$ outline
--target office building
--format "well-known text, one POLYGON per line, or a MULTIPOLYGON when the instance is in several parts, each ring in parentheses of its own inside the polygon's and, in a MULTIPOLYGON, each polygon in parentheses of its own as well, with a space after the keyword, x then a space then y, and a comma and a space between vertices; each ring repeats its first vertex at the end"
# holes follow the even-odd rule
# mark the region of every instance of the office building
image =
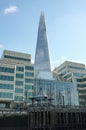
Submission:
POLYGON ((0 61, 0 107, 13 107, 22 105, 27 104, 28 106, 31 102, 28 97, 32 96, 34 83, 34 67, 32 63, 31 62, 31 56, 32 55, 23 53, 12 51, 4 50, 3 54, 0 61))
POLYGON ((76 87, 73 89, 77 89, 75 90, 78 91, 78 95, 76 92, 76 97, 78 97, 79 101, 79 105, 86 105, 86 73, 85 64, 78 63, 69 61, 65 61, 64 63, 55 68, 53 72, 54 74, 54 78, 58 79, 62 80, 60 79, 70 81, 74 83, 76 87))

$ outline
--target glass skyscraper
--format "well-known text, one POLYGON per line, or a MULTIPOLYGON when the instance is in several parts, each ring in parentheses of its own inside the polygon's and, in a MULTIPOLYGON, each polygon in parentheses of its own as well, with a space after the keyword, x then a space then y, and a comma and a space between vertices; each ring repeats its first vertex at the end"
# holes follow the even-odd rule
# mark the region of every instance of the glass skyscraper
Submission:
POLYGON ((49 54, 48 45, 47 39, 46 28, 44 15, 45 14, 41 13, 39 24, 38 32, 37 43, 36 47, 35 62, 35 70, 40 71, 51 71, 50 62, 49 54))
POLYGON ((35 75, 36 79, 38 77, 39 78, 48 79, 52 79, 53 77, 52 76, 50 62, 49 52, 48 45, 47 37, 46 28, 45 20, 44 13, 42 12, 40 17, 38 31, 37 42, 36 46, 35 61, 34 65, 35 75))
POLYGON ((38 32, 37 42, 36 49, 35 59, 34 70, 35 73, 34 88, 37 96, 38 92, 39 94, 40 89, 43 89, 43 92, 44 90, 49 100, 50 95, 54 100, 52 100, 52 104, 57 105, 78 105, 78 100, 76 96, 77 91, 73 88, 75 88, 75 84, 73 84, 73 83, 69 81, 68 83, 68 81, 56 80, 53 78, 53 75, 51 71, 50 65, 50 61, 48 47, 47 36, 46 31, 46 27, 45 23, 44 14, 42 13, 40 17, 38 32))

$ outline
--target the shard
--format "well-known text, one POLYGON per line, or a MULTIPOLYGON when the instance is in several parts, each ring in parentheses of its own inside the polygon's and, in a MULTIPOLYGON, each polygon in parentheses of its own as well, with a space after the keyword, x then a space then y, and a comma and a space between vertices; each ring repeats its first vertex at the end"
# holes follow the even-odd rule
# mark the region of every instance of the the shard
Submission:
POLYGON ((36 47, 35 60, 35 70, 44 72, 47 71, 45 72, 50 72, 51 71, 50 62, 49 54, 48 45, 47 36, 46 32, 46 28, 44 15, 45 14, 41 13, 39 24, 38 32, 37 43, 36 47))
POLYGON ((34 67, 35 71, 35 78, 48 79, 53 79, 52 72, 51 74, 50 60, 49 55, 48 44, 47 37, 46 28, 44 15, 45 14, 41 13, 39 24, 38 31, 37 43, 36 48, 35 59, 35 63, 34 67))

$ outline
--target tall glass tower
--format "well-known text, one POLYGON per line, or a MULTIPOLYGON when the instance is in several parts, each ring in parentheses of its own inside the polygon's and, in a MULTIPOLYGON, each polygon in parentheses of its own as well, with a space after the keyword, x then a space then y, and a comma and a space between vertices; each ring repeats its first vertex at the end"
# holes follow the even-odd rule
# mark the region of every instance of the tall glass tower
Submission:
POLYGON ((47 39, 46 28, 44 15, 45 14, 41 13, 39 24, 38 32, 37 43, 36 47, 35 62, 35 70, 37 71, 50 72, 51 71, 50 62, 49 54, 48 45, 47 39))
MULTIPOLYGON (((40 90, 43 90, 47 96, 49 100, 50 99, 54 99, 51 102, 52 104, 57 105, 76 105, 78 104, 78 100, 76 96, 76 101, 74 95, 76 91, 75 91, 74 87, 75 87, 73 83, 71 82, 55 80, 53 77, 53 73, 51 71, 49 55, 48 46, 46 30, 46 28, 44 15, 45 14, 41 13, 39 24, 38 33, 36 49, 35 60, 34 71, 35 69, 34 78, 34 90, 37 97, 38 98, 39 98, 39 94, 40 90)), ((41 92, 40 96, 43 97, 43 95, 41 92)), ((44 97, 46 97, 45 95, 44 97)))

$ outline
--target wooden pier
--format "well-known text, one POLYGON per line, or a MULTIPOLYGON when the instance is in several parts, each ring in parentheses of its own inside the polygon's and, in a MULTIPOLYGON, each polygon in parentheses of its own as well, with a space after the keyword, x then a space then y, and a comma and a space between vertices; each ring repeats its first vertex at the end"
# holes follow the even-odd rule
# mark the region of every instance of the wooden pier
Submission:
POLYGON ((0 130, 86 130, 86 107, 78 107, 72 106, 74 107, 64 106, 65 107, 61 106, 32 106, 27 109, 29 110, 23 111, 13 111, 0 111, 0 130))
POLYGON ((28 120, 28 124, 29 130, 86 130, 86 108, 75 107, 71 108, 73 107, 34 107, 30 109, 29 108, 28 120))

